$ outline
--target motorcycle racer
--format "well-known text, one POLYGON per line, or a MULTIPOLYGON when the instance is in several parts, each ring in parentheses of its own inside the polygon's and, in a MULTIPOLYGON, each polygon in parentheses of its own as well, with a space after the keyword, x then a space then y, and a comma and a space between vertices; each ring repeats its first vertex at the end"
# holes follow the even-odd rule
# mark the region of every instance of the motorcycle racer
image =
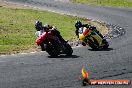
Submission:
POLYGON ((43 26, 41 21, 36 21, 35 26, 36 30, 37 30, 35 34, 37 38, 36 37, 36 41, 37 45, 40 45, 41 46, 41 50, 44 51, 45 51, 45 48, 43 42, 43 37, 45 34, 45 32, 47 36, 48 32, 49 32, 53 35, 57 36, 60 40, 62 43, 66 43, 66 42, 62 37, 60 34, 60 32, 53 26, 46 24, 43 26))
POLYGON ((64 40, 60 34, 60 33, 55 26, 50 26, 52 25, 45 24, 44 27, 46 31, 50 31, 51 33, 59 38, 62 43, 66 43, 66 41, 64 40))
POLYGON ((35 29, 37 30, 35 34, 37 38, 36 39, 36 44, 41 47, 41 50, 44 51, 45 51, 44 45, 43 44, 41 38, 39 38, 42 34, 45 30, 46 31, 44 27, 43 26, 41 21, 36 21, 35 24, 35 29))
POLYGON ((81 40, 83 46, 86 46, 87 45, 91 47, 91 48, 95 50, 100 49, 108 49, 109 45, 109 43, 107 41, 102 35, 96 28, 97 27, 92 26, 88 24, 83 24, 79 21, 78 20, 75 24, 76 29, 75 32, 77 36, 79 39, 80 40, 81 40))
POLYGON ((78 33, 79 29, 79 28, 84 27, 88 28, 94 32, 95 32, 102 38, 104 38, 100 32, 96 29, 96 27, 89 24, 83 24, 79 21, 78 20, 75 24, 75 28, 76 28, 75 32, 78 38, 79 36, 79 31, 78 33))

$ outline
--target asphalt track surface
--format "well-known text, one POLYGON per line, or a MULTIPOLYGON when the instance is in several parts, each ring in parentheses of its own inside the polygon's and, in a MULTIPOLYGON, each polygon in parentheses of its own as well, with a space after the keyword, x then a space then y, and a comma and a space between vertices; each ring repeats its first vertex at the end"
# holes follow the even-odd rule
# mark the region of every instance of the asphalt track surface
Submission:
MULTIPOLYGON (((132 9, 121 8, 105 7, 88 6, 86 5, 69 3, 65 2, 60 2, 49 0, 8 0, 6 1, 11 1, 33 6, 43 9, 47 9, 51 11, 65 13, 65 14, 69 14, 81 16, 94 19, 94 20, 98 20, 111 24, 119 26, 125 29, 125 33, 121 36, 114 38, 109 41, 110 43, 110 47, 112 47, 108 50, 100 51, 93 51, 89 49, 91 48, 85 47, 81 47, 73 48, 74 52, 72 56, 68 57, 66 57, 62 55, 60 57, 56 58, 50 58, 46 52, 31 53, 27 54, 23 54, 4 56, 0 56, 0 88, 80 88, 82 87, 81 82, 78 78, 81 74, 81 68, 84 67, 89 73, 89 78, 92 79, 127 79, 132 80, 132 24, 132 9)), ((94 86, 87 86, 87 88, 132 88, 132 85, 122 86, 124 85, 114 86, 115 85, 109 86, 96 86, 92 85, 94 86)))

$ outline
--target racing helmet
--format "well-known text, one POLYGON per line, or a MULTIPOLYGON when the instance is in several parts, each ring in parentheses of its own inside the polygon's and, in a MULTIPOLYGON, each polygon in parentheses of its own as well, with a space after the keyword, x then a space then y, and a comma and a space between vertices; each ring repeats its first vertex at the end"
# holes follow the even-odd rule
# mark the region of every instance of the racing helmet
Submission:
POLYGON ((36 21, 35 23, 35 27, 37 31, 40 31, 42 28, 42 22, 40 21, 36 21))
POLYGON ((79 21, 78 20, 75 24, 76 29, 80 29, 78 28, 82 27, 82 23, 79 21))

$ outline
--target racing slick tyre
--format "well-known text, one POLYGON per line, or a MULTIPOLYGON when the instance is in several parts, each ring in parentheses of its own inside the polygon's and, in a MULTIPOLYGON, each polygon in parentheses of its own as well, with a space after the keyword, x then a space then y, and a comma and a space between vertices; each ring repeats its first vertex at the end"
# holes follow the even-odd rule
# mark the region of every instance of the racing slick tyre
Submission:
POLYGON ((106 44, 103 46, 103 49, 108 49, 109 45, 109 44, 106 39, 103 39, 102 43, 106 44))
POLYGON ((103 47, 103 49, 108 49, 109 45, 107 42, 103 47))
POLYGON ((49 45, 45 45, 45 51, 52 57, 57 57, 59 55, 59 51, 54 47, 49 45))
POLYGON ((91 50, 98 50, 99 48, 97 46, 93 45, 89 46, 93 49, 91 50))
POLYGON ((87 46, 86 45, 83 41, 82 44, 83 46, 87 46))
POLYGON ((91 46, 92 50, 98 50, 98 47, 91 39, 87 38, 87 42, 90 48, 91 46))
POLYGON ((73 50, 69 44, 65 44, 66 50, 66 55, 70 56, 71 54, 72 56, 73 50))

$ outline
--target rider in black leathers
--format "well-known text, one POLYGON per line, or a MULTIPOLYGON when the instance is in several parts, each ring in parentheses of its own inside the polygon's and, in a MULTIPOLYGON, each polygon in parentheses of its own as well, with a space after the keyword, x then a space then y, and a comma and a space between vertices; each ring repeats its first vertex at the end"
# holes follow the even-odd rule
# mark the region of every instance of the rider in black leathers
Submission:
MULTIPOLYGON (((102 38, 104 38, 100 32, 96 29, 96 27, 89 24, 83 24, 79 21, 78 20, 75 24, 75 29, 76 27, 75 33, 79 39, 79 28, 84 27, 88 28, 93 31, 94 31, 102 38)), ((83 44, 85 47, 86 44, 82 42, 82 46, 83 44)))
POLYGON ((79 36, 79 31, 78 33, 79 28, 84 27, 88 28, 93 31, 94 31, 102 38, 104 38, 100 32, 96 29, 96 27, 89 24, 83 24, 79 21, 78 20, 75 24, 75 28, 76 28, 75 32, 78 38, 79 36))
MULTIPOLYGON (((46 32, 51 31, 53 35, 57 36, 60 40, 62 44, 63 43, 67 43, 66 42, 62 37, 60 34, 60 32, 53 26, 47 24, 43 26, 41 21, 36 21, 35 26, 35 27, 37 31, 35 34, 38 38, 43 32, 46 32)), ((45 48, 43 44, 42 44, 40 44, 42 52, 43 50, 44 52, 45 48)))

